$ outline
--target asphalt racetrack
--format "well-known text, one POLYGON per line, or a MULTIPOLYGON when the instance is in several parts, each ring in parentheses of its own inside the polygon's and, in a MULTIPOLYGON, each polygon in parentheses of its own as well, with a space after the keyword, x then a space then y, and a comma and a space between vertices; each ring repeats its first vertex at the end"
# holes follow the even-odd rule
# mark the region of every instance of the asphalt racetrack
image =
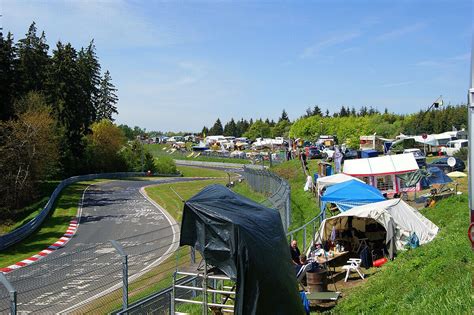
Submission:
MULTIPOLYGON (((145 198, 139 190, 143 187, 155 184, 164 184, 173 182, 194 181, 196 178, 165 178, 152 181, 139 181, 121 180, 102 183, 89 186, 84 195, 81 219, 76 235, 65 246, 37 262, 9 273, 6 276, 18 293, 18 314, 30 313, 46 314, 77 311, 77 307, 121 286, 122 272, 121 258, 111 244, 109 240, 118 240, 129 256, 129 279, 132 280, 171 255, 178 246, 179 236, 179 227, 158 208, 145 198)), ((8 313, 8 296, 4 288, 0 285, 0 314, 8 313)))

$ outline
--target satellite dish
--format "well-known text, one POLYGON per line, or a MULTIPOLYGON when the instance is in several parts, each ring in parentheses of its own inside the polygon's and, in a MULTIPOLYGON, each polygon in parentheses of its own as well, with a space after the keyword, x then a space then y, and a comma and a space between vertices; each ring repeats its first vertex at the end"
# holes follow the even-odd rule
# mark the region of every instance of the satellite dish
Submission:
POLYGON ((449 157, 447 161, 447 163, 450 167, 454 167, 456 163, 456 159, 453 157, 449 157))

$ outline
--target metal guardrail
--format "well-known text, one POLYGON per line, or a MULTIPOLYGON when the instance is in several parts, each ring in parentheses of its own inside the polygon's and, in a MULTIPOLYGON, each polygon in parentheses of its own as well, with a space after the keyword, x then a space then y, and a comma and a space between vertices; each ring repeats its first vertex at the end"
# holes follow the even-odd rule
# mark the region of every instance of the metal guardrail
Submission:
POLYGON ((243 176, 252 189, 257 192, 267 195, 268 197, 263 203, 264 205, 275 209, 279 211, 285 231, 287 231, 291 223, 291 208, 290 197, 291 189, 288 182, 274 173, 264 168, 256 168, 244 166, 244 171, 243 176))
MULTIPOLYGON (((19 228, 7 234, 0 236, 0 251, 21 241, 38 229, 46 218, 50 213, 58 197, 63 189, 71 184, 82 181, 87 181, 97 179, 114 179, 128 177, 146 176, 144 172, 118 172, 116 173, 106 173, 82 175, 68 178, 64 180, 56 187, 47 203, 41 212, 34 218, 19 228)), ((169 175, 160 175, 163 176, 171 176, 169 175)), ((173 176, 181 176, 179 175, 170 175, 173 176)))

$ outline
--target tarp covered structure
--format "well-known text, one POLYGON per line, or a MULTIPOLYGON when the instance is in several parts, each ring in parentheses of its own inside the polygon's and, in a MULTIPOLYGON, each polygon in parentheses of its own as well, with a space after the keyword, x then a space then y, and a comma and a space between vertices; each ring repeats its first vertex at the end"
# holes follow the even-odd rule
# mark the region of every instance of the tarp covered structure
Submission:
POLYGON ((319 191, 326 187, 333 186, 333 185, 352 180, 357 180, 361 182, 363 181, 357 178, 341 173, 333 175, 327 176, 317 178, 317 186, 319 191))
POLYGON ((349 229, 349 217, 352 217, 352 227, 360 226, 364 227, 366 223, 376 222, 383 226, 386 232, 386 236, 385 240, 391 259, 397 250, 401 250, 409 240, 410 233, 415 232, 419 239, 421 244, 425 244, 434 239, 438 232, 438 227, 416 210, 400 199, 392 199, 356 207, 330 218, 323 220, 315 240, 324 241, 329 239, 333 228, 337 230, 345 230, 349 229))
POLYGON ((356 206, 385 200, 381 192, 377 189, 360 181, 360 180, 354 179, 328 187, 321 199, 322 202, 321 209, 325 209, 326 203, 330 202, 336 205, 340 211, 346 211, 356 206))
POLYGON ((195 247, 201 254, 206 263, 216 267, 236 282, 236 291, 235 313, 240 314, 303 314, 302 304, 299 296, 295 273, 291 263, 289 248, 278 211, 268 208, 235 193, 221 185, 210 185, 185 202, 181 228, 180 246, 187 245, 195 247))
POLYGON ((433 185, 443 185, 452 182, 452 179, 445 174, 440 168, 436 167, 430 167, 426 169, 429 174, 429 176, 425 177, 422 181, 423 184, 428 186, 433 185))

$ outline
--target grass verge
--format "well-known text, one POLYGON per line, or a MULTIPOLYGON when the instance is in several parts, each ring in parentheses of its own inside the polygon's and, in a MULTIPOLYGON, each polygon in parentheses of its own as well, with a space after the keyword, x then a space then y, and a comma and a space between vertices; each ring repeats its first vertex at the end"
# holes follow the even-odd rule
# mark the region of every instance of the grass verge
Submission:
POLYGON ((471 314, 474 306, 472 296, 472 283, 474 268, 474 255, 466 235, 469 220, 468 203, 467 196, 461 195, 440 201, 436 207, 424 209, 422 213, 440 227, 440 232, 432 242, 416 249, 400 252, 395 260, 384 265, 378 273, 368 279, 364 285, 351 289, 346 296, 331 312, 338 314, 353 313, 362 314, 389 313, 412 314, 471 314))
POLYGON ((84 189, 91 184, 103 181, 104 180, 94 180, 96 181, 79 182, 66 187, 61 194, 50 217, 48 217, 40 228, 23 241, 0 252, 0 267, 6 267, 10 265, 32 256, 43 250, 58 240, 66 231, 70 221, 77 213, 78 205, 83 193, 84 189))
POLYGON ((226 172, 219 170, 206 168, 202 168, 189 166, 177 166, 178 171, 180 171, 183 175, 183 177, 223 177, 227 178, 228 177, 227 172, 226 172))

